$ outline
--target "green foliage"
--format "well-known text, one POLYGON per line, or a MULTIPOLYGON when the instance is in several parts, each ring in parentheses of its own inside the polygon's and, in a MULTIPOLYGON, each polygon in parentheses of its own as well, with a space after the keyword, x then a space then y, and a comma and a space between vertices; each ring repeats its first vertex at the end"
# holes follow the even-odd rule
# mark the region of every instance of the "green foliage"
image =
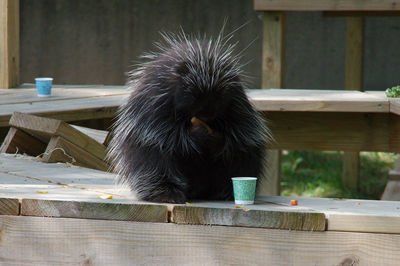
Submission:
POLYGON ((354 191, 344 187, 342 184, 342 168, 343 164, 342 157, 342 152, 322 152, 300 151, 290 151, 284 153, 282 161, 282 172, 281 195, 286 196, 326 197, 333 198, 379 199, 385 187, 388 177, 388 171, 394 167, 397 156, 393 154, 387 153, 364 152, 360 153, 360 159, 361 163, 360 170, 360 182, 358 191, 354 191))
POLYGON ((387 97, 399 97, 400 95, 400 85, 390 88, 388 88, 385 92, 387 97))

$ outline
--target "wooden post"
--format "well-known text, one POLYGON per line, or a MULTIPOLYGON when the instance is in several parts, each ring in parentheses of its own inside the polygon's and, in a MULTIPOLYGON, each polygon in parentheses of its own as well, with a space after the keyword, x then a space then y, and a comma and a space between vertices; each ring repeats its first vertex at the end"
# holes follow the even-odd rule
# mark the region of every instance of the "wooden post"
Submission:
MULTIPOLYGON (((363 62, 362 58, 363 48, 363 17, 347 17, 346 44, 346 58, 345 81, 345 90, 362 90, 362 66, 363 62)), ((359 152, 344 152, 343 161, 343 173, 342 180, 344 185, 352 189, 357 189, 358 185, 360 160, 359 156, 359 152)))
POLYGON ((0 88, 7 88, 16 87, 19 83, 19 0, 0 0, 0 88))
MULTIPOLYGON (((262 89, 277 88, 284 88, 285 46, 285 12, 264 12, 263 19, 263 41, 262 64, 262 89)), ((264 195, 280 195, 281 165, 281 150, 268 150, 269 170, 265 173, 266 179, 265 186, 259 189, 259 194, 264 195)))

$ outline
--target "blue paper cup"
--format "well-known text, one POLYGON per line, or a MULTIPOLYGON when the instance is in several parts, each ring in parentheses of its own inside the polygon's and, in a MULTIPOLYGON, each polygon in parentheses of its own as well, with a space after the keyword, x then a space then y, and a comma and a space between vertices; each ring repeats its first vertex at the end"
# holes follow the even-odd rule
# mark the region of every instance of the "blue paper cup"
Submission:
POLYGON ((48 97, 51 95, 51 91, 53 78, 49 78, 45 77, 47 78, 35 78, 36 85, 37 91, 37 96, 40 97, 48 97))
POLYGON ((235 204, 254 204, 255 193, 256 187, 257 178, 255 177, 234 177, 233 179, 232 177, 233 184, 233 188, 234 194, 235 204))

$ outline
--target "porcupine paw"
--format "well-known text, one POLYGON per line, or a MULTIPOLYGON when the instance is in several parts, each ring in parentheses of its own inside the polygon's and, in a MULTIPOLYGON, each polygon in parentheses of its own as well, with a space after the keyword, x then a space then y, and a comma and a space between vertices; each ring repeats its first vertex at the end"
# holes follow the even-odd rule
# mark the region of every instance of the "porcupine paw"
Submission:
POLYGON ((165 187, 160 187, 156 190, 158 191, 153 191, 142 197, 143 200, 153 202, 174 203, 184 203, 188 200, 184 192, 174 186, 167 186, 165 187))

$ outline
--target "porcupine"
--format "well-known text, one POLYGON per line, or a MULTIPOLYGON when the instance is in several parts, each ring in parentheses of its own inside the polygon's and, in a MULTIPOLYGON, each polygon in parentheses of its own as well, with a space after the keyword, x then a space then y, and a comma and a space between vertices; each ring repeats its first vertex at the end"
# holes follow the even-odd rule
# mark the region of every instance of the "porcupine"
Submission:
POLYGON ((239 56, 233 55, 236 44, 228 44, 230 38, 220 36, 214 39, 196 38, 183 33, 176 35, 163 34, 165 44, 157 44, 157 50, 142 57, 148 60, 129 73, 128 85, 133 90, 126 102, 121 106, 113 130, 113 137, 109 146, 109 156, 118 175, 118 181, 127 184, 141 201, 181 203, 194 199, 211 200, 232 200, 233 196, 231 177, 240 176, 260 176, 263 166, 266 142, 269 138, 269 132, 262 117, 249 102, 245 92, 239 56))

